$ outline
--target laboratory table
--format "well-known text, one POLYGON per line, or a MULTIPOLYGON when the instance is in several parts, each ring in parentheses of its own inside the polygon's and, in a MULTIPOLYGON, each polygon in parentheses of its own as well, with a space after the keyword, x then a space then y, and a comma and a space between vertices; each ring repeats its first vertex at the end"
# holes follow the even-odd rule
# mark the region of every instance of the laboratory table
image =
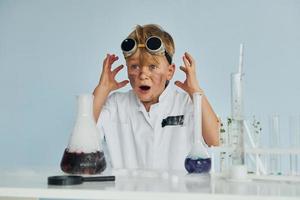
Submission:
POLYGON ((237 199, 241 200, 244 199, 296 199, 300 200, 300 183, 290 182, 266 181, 249 180, 241 181, 234 181, 219 177, 209 175, 198 176, 185 174, 187 172, 163 172, 147 170, 137 170, 131 171, 123 169, 105 172, 104 175, 110 175, 112 174, 116 176, 115 182, 84 182, 83 184, 70 186, 52 186, 47 184, 47 177, 64 174, 58 169, 10 169, 8 170, 2 170, 0 174, 0 200, 5 199, 38 199, 42 198, 53 199, 97 199, 120 200, 164 200, 169 199, 176 200, 182 199, 186 200, 213 199, 228 199, 232 200, 237 199))

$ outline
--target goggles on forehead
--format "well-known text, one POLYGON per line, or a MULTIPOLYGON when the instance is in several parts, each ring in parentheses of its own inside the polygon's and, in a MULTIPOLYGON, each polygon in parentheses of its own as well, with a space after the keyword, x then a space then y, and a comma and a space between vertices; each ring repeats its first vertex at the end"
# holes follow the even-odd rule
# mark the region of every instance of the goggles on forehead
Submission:
POLYGON ((125 58, 126 58, 134 54, 137 50, 137 48, 146 48, 149 53, 154 54, 158 54, 156 55, 162 54, 160 55, 165 55, 167 59, 169 64, 173 63, 172 62, 172 58, 167 52, 162 41, 159 37, 155 36, 152 36, 147 39, 145 44, 137 44, 136 40, 135 40, 132 38, 126 38, 121 44, 121 48, 123 52, 125 58))

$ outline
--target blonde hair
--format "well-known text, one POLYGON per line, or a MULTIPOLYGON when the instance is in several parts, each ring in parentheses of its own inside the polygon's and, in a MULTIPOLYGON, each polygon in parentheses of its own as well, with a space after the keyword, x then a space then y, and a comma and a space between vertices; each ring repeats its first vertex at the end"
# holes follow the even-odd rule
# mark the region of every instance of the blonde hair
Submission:
MULTIPOLYGON (((160 37, 165 47, 166 51, 170 56, 172 58, 175 52, 175 45, 172 36, 167 32, 162 29, 159 25, 153 24, 147 24, 142 26, 141 25, 137 25, 133 31, 129 34, 128 38, 132 38, 136 40, 138 44, 145 44, 147 39, 151 36, 155 36, 160 37)), ((157 61, 156 57, 159 55, 150 54, 145 48, 140 48, 141 54, 141 58, 139 58, 143 61, 146 58, 150 56, 155 60, 157 61)))

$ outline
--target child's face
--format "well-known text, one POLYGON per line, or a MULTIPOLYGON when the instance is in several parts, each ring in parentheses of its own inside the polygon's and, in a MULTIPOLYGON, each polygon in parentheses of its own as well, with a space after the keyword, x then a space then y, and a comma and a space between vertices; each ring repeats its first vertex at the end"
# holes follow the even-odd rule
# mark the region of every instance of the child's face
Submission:
POLYGON ((143 103, 152 104, 157 103, 160 95, 164 90, 165 88, 166 81, 172 79, 175 69, 174 64, 170 65, 165 57, 166 56, 157 56, 155 61, 152 56, 145 55, 142 63, 140 56, 140 50, 137 50, 135 54, 129 57, 126 61, 128 72, 128 76, 131 85, 135 93, 138 97, 143 103))

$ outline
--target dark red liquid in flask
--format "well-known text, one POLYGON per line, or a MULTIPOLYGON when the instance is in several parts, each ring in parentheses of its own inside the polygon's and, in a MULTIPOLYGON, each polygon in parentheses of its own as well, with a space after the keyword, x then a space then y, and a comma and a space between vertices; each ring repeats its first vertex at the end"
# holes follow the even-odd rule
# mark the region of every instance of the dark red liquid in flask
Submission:
POLYGON ((106 163, 104 155, 104 153, 99 151, 90 153, 86 153, 80 152, 82 153, 73 152, 75 153, 69 152, 68 153, 68 149, 66 149, 63 156, 61 163, 61 168, 64 172, 72 174, 98 174, 104 171, 106 167, 106 163))

